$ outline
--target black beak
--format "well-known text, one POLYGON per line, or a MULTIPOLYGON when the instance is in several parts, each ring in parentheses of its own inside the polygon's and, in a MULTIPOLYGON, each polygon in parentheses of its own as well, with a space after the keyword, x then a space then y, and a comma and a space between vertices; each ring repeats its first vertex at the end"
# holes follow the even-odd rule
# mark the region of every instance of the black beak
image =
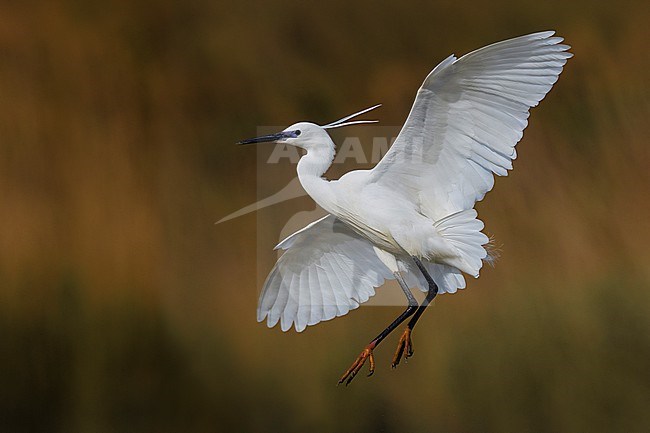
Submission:
POLYGON ((236 143, 236 144, 241 145, 252 144, 256 143, 269 142, 274 142, 282 139, 287 138, 284 132, 279 133, 261 136, 254 138, 243 140, 236 143))

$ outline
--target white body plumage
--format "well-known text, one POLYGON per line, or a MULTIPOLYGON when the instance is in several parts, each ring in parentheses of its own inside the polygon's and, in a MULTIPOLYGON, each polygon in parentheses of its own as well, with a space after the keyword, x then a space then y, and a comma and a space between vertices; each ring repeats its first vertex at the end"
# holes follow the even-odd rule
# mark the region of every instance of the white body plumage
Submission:
POLYGON ((477 277, 487 254, 488 239, 473 207, 494 186, 494 175, 506 176, 516 156, 515 146, 522 137, 529 113, 550 90, 571 55, 554 32, 541 32, 492 44, 457 59, 451 55, 432 70, 419 90, 412 109, 397 139, 379 164, 372 169, 352 171, 334 182, 322 178, 334 159, 335 146, 325 129, 361 122, 344 122, 361 112, 322 127, 308 122, 293 124, 273 139, 305 149, 297 169, 300 182, 306 191, 329 215, 288 237, 275 248, 286 249, 265 282, 258 308, 258 321, 266 319, 270 328, 279 322, 284 331, 294 325, 296 330, 345 314, 367 300, 382 283, 399 271, 409 286, 428 290, 422 274, 415 269, 411 256, 421 259, 442 293, 453 293, 465 286, 464 273, 477 277))

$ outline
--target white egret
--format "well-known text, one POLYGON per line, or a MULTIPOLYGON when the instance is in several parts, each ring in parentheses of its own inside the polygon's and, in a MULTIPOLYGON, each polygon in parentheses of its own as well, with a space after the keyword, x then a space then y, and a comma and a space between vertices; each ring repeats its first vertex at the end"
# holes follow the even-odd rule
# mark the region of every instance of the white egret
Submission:
POLYGON ((374 169, 351 171, 337 180, 328 181, 322 177, 334 160, 335 146, 326 130, 370 121, 352 119, 377 107, 372 107, 323 126, 308 122, 299 122, 278 133, 246 140, 239 143, 282 142, 307 151, 297 164, 298 177, 304 189, 329 214, 286 238, 276 247, 285 250, 266 280, 259 301, 257 318, 273 328, 279 321, 284 332, 294 325, 296 330, 344 315, 374 295, 374 288, 395 277, 409 302, 406 310, 367 345, 339 382, 350 383, 367 359, 370 363, 369 376, 374 372, 373 349, 402 322, 412 316, 401 337, 392 364, 394 368, 403 356, 412 356, 411 332, 422 313, 438 293, 453 293, 465 287, 464 273, 477 278, 483 263, 489 260, 488 237, 481 232, 484 226, 473 207, 493 187, 495 175, 506 176, 516 156, 515 146, 522 137, 531 108, 537 105, 552 88, 571 53, 552 30, 523 36, 492 44, 461 57, 449 56, 431 71, 418 91, 410 114, 391 148, 374 169), (416 287, 427 293, 425 299, 419 307, 409 287, 416 287))

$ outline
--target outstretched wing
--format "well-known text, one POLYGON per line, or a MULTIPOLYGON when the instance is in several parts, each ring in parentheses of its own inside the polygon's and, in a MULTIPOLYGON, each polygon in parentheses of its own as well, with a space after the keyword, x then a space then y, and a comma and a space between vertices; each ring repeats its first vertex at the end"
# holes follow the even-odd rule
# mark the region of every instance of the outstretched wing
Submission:
POLYGON ((380 261, 369 242, 358 235, 342 222, 332 215, 328 215, 286 238, 276 247, 286 250, 276 263, 265 283, 258 303, 257 318, 260 322, 267 318, 268 327, 273 327, 280 321, 282 330, 287 331, 293 324, 299 333, 307 326, 347 314, 350 310, 356 308, 375 294, 374 288, 383 284, 386 279, 394 278, 388 268, 380 261))
POLYGON ((494 180, 493 174, 506 175, 516 157, 515 146, 523 135, 530 109, 541 101, 557 80, 567 59, 573 56, 566 51, 571 47, 560 43, 564 40, 551 31, 532 34, 492 44, 457 59, 452 55, 438 65, 427 77, 418 92, 414 104, 406 122, 390 150, 372 171, 371 181, 388 185, 420 204, 422 211, 435 221, 452 213, 470 208, 493 188, 494 180))

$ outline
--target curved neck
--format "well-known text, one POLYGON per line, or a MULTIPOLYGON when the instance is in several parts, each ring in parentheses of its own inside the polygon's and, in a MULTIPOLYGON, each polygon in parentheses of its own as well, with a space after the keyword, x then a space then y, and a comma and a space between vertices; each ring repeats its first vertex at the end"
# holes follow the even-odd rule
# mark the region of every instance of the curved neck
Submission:
POLYGON ((297 167, 298 177, 300 182, 305 190, 322 208, 331 213, 334 202, 334 195, 331 189, 330 183, 322 177, 331 165, 334 158, 335 152, 334 144, 330 141, 326 146, 320 146, 309 149, 305 155, 299 161, 297 167))

